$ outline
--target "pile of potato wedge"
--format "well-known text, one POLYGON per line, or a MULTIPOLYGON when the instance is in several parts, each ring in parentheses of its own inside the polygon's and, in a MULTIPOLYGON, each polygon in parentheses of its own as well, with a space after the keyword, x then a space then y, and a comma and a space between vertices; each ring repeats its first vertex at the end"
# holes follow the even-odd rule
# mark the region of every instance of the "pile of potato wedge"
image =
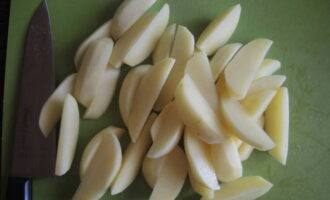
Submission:
POLYGON ((186 26, 175 24, 169 24, 170 7, 165 3, 159 11, 151 11, 150 8, 157 0, 124 0, 115 13, 113 17, 94 32, 79 46, 74 59, 77 73, 69 75, 57 88, 43 106, 40 116, 39 125, 45 137, 52 131, 57 123, 61 120, 56 165, 56 176, 64 175, 70 168, 74 157, 79 134, 79 124, 80 118, 78 103, 86 108, 83 118, 96 119, 106 112, 112 99, 123 64, 132 67, 120 87, 119 104, 120 112, 127 129, 111 126, 96 134, 85 148, 80 165, 80 174, 81 182, 72 199, 77 200, 90 200, 99 199, 110 189, 112 196, 121 193, 132 183, 141 169, 146 182, 152 189, 150 200, 169 200, 177 198, 187 178, 195 191, 205 200, 244 200, 255 199, 269 191, 272 186, 270 182, 258 176, 243 177, 242 162, 248 158, 254 150, 266 151, 282 164, 286 164, 288 151, 289 123, 289 104, 288 89, 282 86, 286 78, 284 75, 272 75, 282 66, 278 60, 265 58, 273 42, 263 38, 255 39, 246 44, 236 43, 226 44, 238 25, 241 11, 241 5, 234 5, 216 17, 196 39, 186 26), (121 149, 120 138, 127 131, 131 140, 126 149, 121 149), (151 55, 153 64, 141 64, 151 55))

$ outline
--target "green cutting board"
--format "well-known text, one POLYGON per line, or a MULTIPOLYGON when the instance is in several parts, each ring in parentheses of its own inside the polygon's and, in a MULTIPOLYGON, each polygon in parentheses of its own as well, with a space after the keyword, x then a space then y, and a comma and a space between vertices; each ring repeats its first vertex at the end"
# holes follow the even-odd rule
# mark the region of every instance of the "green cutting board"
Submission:
MULTIPOLYGON (((282 199, 295 200, 325 200, 330 199, 329 189, 330 185, 330 119, 330 108, 329 104, 330 92, 330 0, 175 0, 168 0, 171 10, 170 21, 187 26, 192 31, 196 38, 207 24, 216 16, 227 8, 237 3, 242 3, 242 15, 237 29, 230 41, 246 43, 255 38, 265 37, 273 40, 274 44, 267 57, 281 60, 282 67, 279 73, 286 75, 287 79, 285 85, 289 88, 290 96, 290 147, 287 166, 282 166, 265 152, 254 152, 251 158, 244 162, 244 176, 251 175, 260 175, 274 184, 270 192, 259 199, 276 200, 282 199)), ((73 57, 79 43, 96 28, 112 16, 121 1, 117 0, 48 0, 51 17, 55 47, 56 69, 56 79, 58 83, 75 70, 73 63, 73 57)), ((20 78, 20 70, 22 63, 22 52, 27 25, 40 0, 11 0, 11 6, 4 94, 2 170, 1 180, 5 183, 9 168, 10 148, 13 141, 14 113, 17 101, 17 88, 20 78)), ((49 178, 34 180, 33 187, 33 200, 65 200, 71 198, 79 183, 78 168, 82 151, 91 137, 103 128, 109 125, 124 127, 118 110, 118 89, 116 95, 107 113, 98 120, 81 120, 80 133, 76 156, 71 171, 62 177, 49 178)), ((108 192, 103 199, 148 199, 151 191, 140 174, 132 185, 123 193, 112 197, 108 192)), ((198 195, 194 193, 188 180, 178 199, 199 199, 198 195)), ((124 66, 120 83, 129 68, 124 66)), ((166 0, 159 0, 155 8, 159 8, 166 0)), ((123 140, 124 147, 127 143, 128 135, 123 140)))

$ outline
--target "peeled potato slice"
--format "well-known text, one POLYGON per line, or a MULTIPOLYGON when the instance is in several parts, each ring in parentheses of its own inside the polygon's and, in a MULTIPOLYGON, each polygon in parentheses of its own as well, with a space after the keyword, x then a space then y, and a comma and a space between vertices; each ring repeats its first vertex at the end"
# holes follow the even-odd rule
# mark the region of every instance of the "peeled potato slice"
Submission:
POLYGON ((176 108, 180 117, 184 124, 195 132, 201 139, 207 143, 218 143, 224 141, 226 137, 223 126, 220 122, 220 118, 219 114, 214 111, 210 106, 196 86, 193 81, 189 76, 190 75, 185 75, 177 87, 175 95, 175 101, 176 108))
POLYGON ((139 85, 142 78, 144 76, 151 66, 152 65, 141 65, 130 70, 127 75, 126 75, 121 87, 119 97, 119 109, 123 120, 126 125, 128 125, 128 120, 131 110, 131 106, 132 108, 134 98, 138 85, 139 85))
POLYGON ((242 177, 243 171, 243 169, 239 154, 235 142, 230 138, 228 138, 225 142, 217 144, 212 144, 211 147, 211 154, 216 173, 218 179, 223 182, 227 182, 232 181, 238 178, 242 177))
POLYGON ((157 130, 151 128, 152 135, 154 135, 153 143, 147 154, 147 157, 152 158, 158 158, 163 156, 172 151, 173 149, 178 143, 181 138, 183 130, 183 124, 177 114, 175 106, 173 102, 169 103, 162 111, 157 118, 154 123, 157 127, 157 130))
POLYGON ((165 30, 156 47, 153 53, 153 63, 156 63, 160 61, 165 58, 170 57, 170 55, 174 39, 177 25, 175 24, 171 24, 173 25, 168 26, 166 30, 165 30))
POLYGON ((273 139, 276 145, 273 149, 269 150, 269 153, 283 165, 286 165, 288 151, 289 131, 289 101, 288 88, 283 87, 278 90, 276 95, 267 109, 265 115, 265 128, 270 137, 273 139))
POLYGON ((280 69, 281 65, 281 62, 277 60, 271 59, 264 59, 257 73, 257 77, 256 78, 264 77, 265 76, 269 76, 271 75, 279 69, 280 69))
POLYGON ((253 81, 253 82, 251 86, 248 91, 247 95, 251 95, 265 90, 276 90, 281 87, 281 86, 284 82, 286 80, 286 76, 282 75, 273 75, 271 76, 267 76, 259 78, 253 81))
POLYGON ((148 71, 143 77, 136 91, 131 111, 129 118, 128 125, 130 136, 133 142, 137 142, 136 141, 151 110, 167 78, 169 73, 173 66, 175 62, 175 60, 171 58, 166 58, 152 67, 148 71))
POLYGON ((40 113, 39 120, 39 126, 41 131, 45 137, 47 137, 51 131, 52 131, 56 124, 59 120, 62 113, 64 100, 67 94, 69 94, 73 92, 74 85, 76 76, 76 72, 75 74, 70 75, 64 79, 52 94, 47 100, 43 106, 40 113))
POLYGON ((117 41, 110 59, 110 63, 113 67, 118 68, 124 63, 128 64, 130 66, 135 66, 139 64, 148 57, 156 45, 159 39, 165 30, 168 23, 169 17, 169 7, 166 3, 158 13, 148 13, 140 18, 121 38, 117 41))
POLYGON ((114 195, 119 193, 126 189, 133 181, 137 175, 140 169, 143 159, 144 155, 151 143, 150 133, 150 129, 152 124, 158 115, 152 113, 148 118, 148 119, 142 130, 141 134, 138 139, 135 143, 130 143, 126 149, 124 154, 122 163, 121 168, 116 178, 111 186, 111 194, 114 195))
POLYGON ((96 152, 98 148, 102 141, 104 135, 107 134, 113 134, 117 136, 119 138, 125 133, 125 129, 112 126, 110 126, 102 130, 96 135, 92 138, 85 148, 84 153, 83 151, 82 157, 80 163, 80 169, 79 174, 80 172, 80 178, 82 179, 96 152))
POLYGON ((193 55, 194 49, 194 36, 186 27, 179 25, 177 29, 172 49, 170 57, 176 59, 176 62, 170 73, 170 74, 164 85, 158 98, 154 106, 155 111, 159 111, 173 99, 176 87, 184 75, 186 63, 189 58, 193 55))
POLYGON ((254 148, 250 145, 246 143, 243 143, 239 148, 239 154, 241 161, 244 161, 248 159, 253 151, 254 148))
POLYGON ((116 39, 117 39, 125 33, 145 12, 147 10, 157 1, 155 0, 124 0, 121 4, 117 9, 114 15, 113 19, 113 23, 111 31, 111 35, 116 39))
POLYGON ((93 99, 101 77, 103 73, 104 73, 112 51, 113 43, 112 39, 108 38, 104 38, 99 40, 92 42, 89 46, 86 52, 82 61, 82 64, 76 78, 75 86, 74 90, 74 94, 77 99, 77 101, 86 107, 90 107, 89 106, 93 99))
POLYGON ((225 77, 226 86, 228 90, 231 97, 238 99, 243 99, 246 95, 250 86, 255 78, 260 65, 262 62, 265 56, 272 44, 272 41, 267 39, 255 39, 242 47, 228 64, 224 71, 225 77))
POLYGON ((75 54, 74 61, 77 71, 80 67, 81 62, 86 50, 90 43, 99 39, 106 37, 110 37, 110 33, 112 21, 112 19, 110 19, 97 29, 86 39, 80 44, 75 54))
POLYGON ((79 114, 79 110, 78 105, 75 99, 69 94, 65 98, 63 108, 61 120, 61 125, 59 134, 59 138, 57 152, 55 171, 55 175, 62 176, 70 169, 74 156, 78 139, 79 129, 79 120, 80 122, 79 114))
POLYGON ((226 120, 234 130, 237 137, 243 141, 253 146, 259 150, 265 151, 266 150, 272 149, 275 145, 271 138, 267 134, 263 129, 259 127, 257 123, 245 112, 244 108, 240 105, 238 101, 233 99, 228 98, 226 95, 222 95, 220 99, 221 106, 222 112, 226 120))
POLYGON ((189 179, 193 189, 194 189, 194 191, 201 195, 203 197, 207 199, 214 199, 214 190, 210 189, 211 188, 206 187, 198 182, 193 176, 191 170, 189 170, 189 179))
POLYGON ((184 184, 187 173, 188 163, 184 152, 177 146, 168 154, 167 154, 160 173, 149 199, 152 200, 174 200, 179 194, 184 184))
POLYGON ((215 82, 219 77, 220 75, 223 71, 226 66, 236 53, 242 45, 243 44, 237 43, 232 43, 234 44, 229 44, 222 47, 218 49, 216 53, 212 58, 210 62, 211 67, 212 71, 213 79, 215 82))
POLYGON ((223 13, 216 17, 206 28, 201 34, 197 41, 196 45, 199 50, 203 51, 209 55, 213 54, 216 50, 217 49, 223 45, 228 41, 235 30, 237 26, 240 16, 241 11, 241 7, 240 4, 238 4, 228 9, 223 13))
POLYGON ((204 186, 210 188, 208 189, 216 190, 220 189, 220 186, 217 180, 217 176, 216 175, 215 170, 212 164, 211 159, 208 148, 205 143, 204 143, 195 136, 193 134, 188 128, 185 129, 184 138, 184 147, 187 157, 192 174, 193 178, 194 178, 200 183, 204 186))
POLYGON ((120 74, 120 69, 110 68, 109 68, 105 70, 105 71, 101 76, 92 101, 85 113, 84 118, 89 119, 96 119, 100 117, 106 111, 110 104, 112 100, 114 93, 116 89, 117 82, 120 74))
POLYGON ((276 93, 276 90, 266 90, 259 92, 248 96, 241 101, 241 105, 242 105, 249 116, 256 120, 260 118, 272 100, 276 93))
POLYGON ((225 183, 222 184, 222 186, 221 190, 216 191, 215 194, 215 199, 220 200, 254 200, 268 192, 271 189, 272 185, 271 183, 259 176, 251 176, 247 177, 241 178, 231 182, 225 183))
POLYGON ((144 161, 143 162, 142 172, 145 179, 148 185, 152 188, 154 188, 155 185, 161 171, 163 164, 165 160, 166 156, 164 156, 162 157, 153 159, 151 158, 145 157, 144 161))
POLYGON ((120 168, 122 157, 121 147, 117 136, 111 133, 103 134, 102 140, 95 153, 86 171, 83 176, 80 184, 73 197, 73 200, 80 200, 82 199, 95 200, 99 199, 105 194, 120 168))

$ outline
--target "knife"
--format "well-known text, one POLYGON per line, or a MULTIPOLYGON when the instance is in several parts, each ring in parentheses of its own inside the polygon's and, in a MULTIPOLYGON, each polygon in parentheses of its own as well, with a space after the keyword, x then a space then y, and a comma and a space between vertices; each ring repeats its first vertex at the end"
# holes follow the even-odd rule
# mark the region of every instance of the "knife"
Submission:
POLYGON ((42 134, 38 124, 39 114, 44 103, 51 94, 55 87, 54 64, 51 27, 47 4, 44 0, 38 7, 31 20, 27 32, 24 51, 20 89, 16 117, 13 148, 12 152, 11 175, 8 179, 6 198, 9 200, 28 200, 32 199, 32 178, 39 177, 49 177, 55 175, 56 143, 56 134, 52 133, 46 139, 42 134))

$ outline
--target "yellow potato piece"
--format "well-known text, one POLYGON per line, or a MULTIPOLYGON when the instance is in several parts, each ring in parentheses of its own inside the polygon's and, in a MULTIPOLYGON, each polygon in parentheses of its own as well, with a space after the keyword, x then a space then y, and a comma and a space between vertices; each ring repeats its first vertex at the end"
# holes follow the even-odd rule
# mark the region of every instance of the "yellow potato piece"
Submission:
POLYGON ((191 170, 189 170, 189 177, 190 183, 195 192, 202 196, 203 197, 207 199, 213 199, 214 197, 214 192, 215 194, 214 190, 210 189, 207 187, 206 187, 198 182, 193 176, 191 170))
POLYGON ((156 114, 152 113, 148 118, 147 122, 144 126, 140 136, 136 142, 134 143, 131 142, 126 149, 123 157, 122 164, 120 170, 117 175, 116 179, 114 181, 111 186, 111 194, 114 195, 119 193, 123 191, 133 182, 139 171, 143 160, 143 157, 149 147, 151 143, 150 132, 150 128, 157 116, 156 114))
POLYGON ((177 146, 168 154, 167 154, 160 173, 149 199, 152 200, 174 200, 179 194, 184 184, 187 174, 188 169, 188 165, 187 160, 185 154, 181 149, 181 148, 177 146))
POLYGON ((111 26, 112 24, 112 19, 110 19, 93 32, 91 35, 80 44, 75 54, 74 61, 75 65, 77 70, 79 70, 81 63, 83 57, 87 48, 92 42, 105 37, 110 37, 111 26))
POLYGON ((91 200, 95 200, 99 199, 105 194, 120 168, 122 157, 121 147, 118 138, 113 133, 109 133, 103 135, 102 140, 95 153, 83 177, 82 178, 81 182, 72 199, 75 200, 81 200, 85 199, 91 200))
POLYGON ((162 59, 170 57, 170 55, 172 48, 174 40, 177 25, 173 24, 169 26, 168 26, 159 40, 155 49, 153 53, 153 63, 156 63, 162 60, 162 59))
POLYGON ((224 71, 225 77, 226 86, 231 97, 238 99, 243 99, 246 95, 250 86, 255 78, 260 65, 273 42, 268 39, 255 39, 242 47, 228 64, 224 71))
POLYGON ((63 108, 64 100, 67 94, 73 93, 74 85, 75 83, 76 73, 74 73, 65 78, 55 90, 52 94, 47 100, 43 106, 40 113, 39 120, 39 126, 41 131, 45 137, 47 137, 53 129, 58 121, 60 120, 60 117, 62 113, 63 108))
POLYGON ((275 90, 279 89, 286 79, 286 76, 282 75, 273 75, 271 76, 267 76, 259 78, 253 81, 253 82, 251 85, 251 86, 248 91, 247 96, 266 90, 275 90))
POLYGON ((117 39, 121 36, 142 16, 156 1, 157 0, 124 0, 117 9, 114 15, 113 19, 113 23, 111 31, 111 35, 116 39, 117 39))
POLYGON ((68 93, 64 101, 63 109, 62 113, 58 144, 55 170, 55 174, 59 176, 63 175, 70 169, 72 162, 74 158, 76 147, 78 139, 79 129, 79 121, 80 121, 78 104, 74 98, 68 93))
POLYGON ((113 48, 113 43, 112 39, 108 38, 104 38, 95 41, 90 44, 83 58, 81 66, 79 72, 77 73, 74 91, 74 95, 79 103, 80 103, 86 107, 89 107, 95 95, 95 92, 97 88, 102 75, 105 71, 113 48))
POLYGON ((237 26, 240 16, 241 11, 241 7, 240 4, 238 4, 234 6, 229 8, 223 13, 216 17, 206 28, 201 34, 197 41, 196 45, 199 50, 203 51, 209 55, 213 54, 217 49, 226 43, 234 32, 237 26))
POLYGON ((175 60, 171 58, 167 58, 153 66, 148 71, 143 77, 136 91, 128 122, 128 127, 130 136, 132 141, 135 142, 139 136, 144 124, 146 121, 149 114, 150 113, 155 102, 158 97, 161 90, 175 62, 175 60))
POLYGON ((194 36, 186 27, 179 25, 177 29, 170 57, 176 59, 176 63, 171 71, 169 76, 154 106, 155 111, 159 111, 173 99, 176 87, 184 75, 186 63, 189 58, 193 55, 194 49, 194 36))
POLYGON ((281 62, 277 60, 271 59, 264 59, 257 73, 257 74, 256 78, 264 77, 265 76, 269 76, 276 72, 276 71, 280 69, 281 65, 281 62))
POLYGON ((210 188, 208 189, 216 190, 220 189, 220 186, 217 180, 217 178, 214 167, 212 163, 209 150, 206 145, 205 143, 204 143, 198 138, 187 128, 185 129, 184 138, 184 147, 189 164, 192 174, 192 175, 198 182, 204 186, 210 188))
POLYGON ((154 188, 155 185, 161 171, 163 164, 165 160, 166 156, 164 156, 162 157, 153 159, 151 158, 145 157, 143 163, 142 172, 145 179, 148 185, 152 188, 154 188))
POLYGON ((286 165, 288 152, 289 132, 289 99, 288 88, 283 87, 278 90, 276 95, 267 109, 265 115, 265 129, 269 135, 274 141, 276 145, 273 149, 269 150, 270 155, 271 155, 281 163, 281 164, 286 165))
POLYGON ((239 154, 241 161, 244 161, 248 159, 252 153, 254 148, 250 145, 246 143, 243 143, 239 148, 239 154))

